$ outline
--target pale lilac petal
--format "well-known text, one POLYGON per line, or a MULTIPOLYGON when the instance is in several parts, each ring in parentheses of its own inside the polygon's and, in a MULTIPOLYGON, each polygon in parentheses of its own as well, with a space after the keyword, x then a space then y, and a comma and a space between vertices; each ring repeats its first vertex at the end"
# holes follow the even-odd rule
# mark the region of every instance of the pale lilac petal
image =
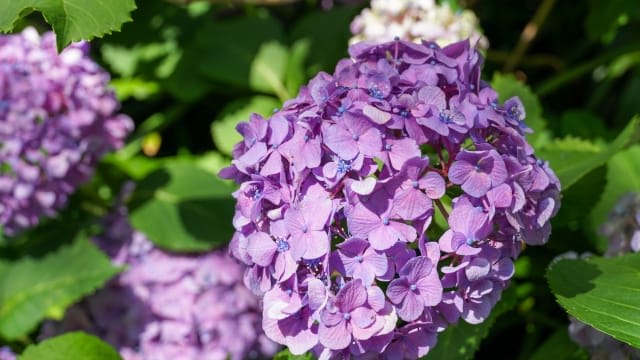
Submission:
POLYGON ((425 307, 421 297, 417 294, 411 291, 408 291, 402 303, 398 309, 398 314, 400 318, 406 321, 413 321, 417 319, 422 315, 425 307))
POLYGON ((251 258, 252 261, 261 266, 269 266, 277 249, 277 246, 270 236, 262 232, 251 234, 248 238, 247 252, 251 258))
POLYGON ((332 327, 327 327, 320 324, 318 331, 318 335, 320 343, 330 349, 337 350, 343 349, 347 347, 351 343, 352 337, 351 333, 347 329, 344 321, 332 327))
POLYGON ((420 188, 424 189, 428 197, 432 199, 438 199, 444 196, 446 190, 445 186, 445 182, 441 175, 435 172, 428 172, 419 182, 420 188))

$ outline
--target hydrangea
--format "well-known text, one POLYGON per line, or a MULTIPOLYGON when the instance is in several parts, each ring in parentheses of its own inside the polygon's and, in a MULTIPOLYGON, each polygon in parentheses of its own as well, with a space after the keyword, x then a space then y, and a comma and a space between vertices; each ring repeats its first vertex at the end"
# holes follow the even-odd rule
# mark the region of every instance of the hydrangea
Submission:
POLYGON ((121 147, 124 139, 134 126, 130 118, 117 112, 119 104, 113 92, 107 87, 110 76, 88 57, 88 43, 72 44, 61 53, 57 54, 54 33, 46 33, 42 37, 31 27, 19 34, 0 36, 0 224, 8 235, 12 235, 23 229, 36 225, 42 216, 52 216, 65 205, 67 198, 79 185, 90 178, 96 163, 105 152, 121 147))
POLYGON ((551 231, 549 220, 559 209, 559 181, 546 162, 536 158, 526 139, 525 111, 518 97, 499 104, 497 93, 480 79, 481 57, 466 40, 443 48, 432 42, 418 44, 399 40, 378 45, 356 44, 350 48, 351 59, 340 60, 333 75, 321 73, 267 120, 256 114, 236 128, 245 138, 234 147, 232 164, 220 172, 221 177, 235 180, 241 187, 233 194, 237 201, 231 252, 246 264, 245 284, 263 300, 263 326, 268 336, 298 355, 312 349, 321 359, 385 355, 389 359, 422 357, 435 345, 437 333, 461 319, 474 324, 485 320, 515 271, 513 262, 525 244, 537 245, 546 243, 551 231))
POLYGON ((362 41, 379 42, 384 42, 392 40, 397 37, 419 43, 423 40, 436 42, 443 46, 469 38, 472 44, 481 49, 488 49, 488 40, 481 34, 478 17, 470 10, 454 11, 448 2, 439 5, 435 0, 371 0, 370 8, 366 8, 351 22, 351 31, 353 35, 350 41, 351 44, 362 41))
POLYGON ((226 249, 214 251, 203 255, 174 255, 154 247, 142 233, 133 230, 128 222, 125 207, 105 219, 106 233, 95 240, 112 257, 114 265, 126 265, 127 269, 104 288, 69 309, 61 322, 46 322, 42 329, 41 337, 49 337, 69 331, 82 330, 94 334, 114 346, 125 360, 198 360, 254 359, 273 355, 279 348, 260 331, 260 313, 257 299, 242 283, 243 267, 229 255, 226 249))
MULTIPOLYGON (((640 194, 634 193, 629 193, 622 196, 612 210, 606 223, 601 227, 600 233, 609 239, 609 245, 605 257, 619 256, 627 253, 640 251, 640 194)), ((587 350, 590 354, 592 359, 598 360, 615 359, 640 359, 640 351, 590 326, 570 316, 569 334, 572 340, 587 350)))
POLYGON ((5 346, 6 347, 0 347, 0 360, 16 360, 16 356, 12 351, 10 348, 5 346))

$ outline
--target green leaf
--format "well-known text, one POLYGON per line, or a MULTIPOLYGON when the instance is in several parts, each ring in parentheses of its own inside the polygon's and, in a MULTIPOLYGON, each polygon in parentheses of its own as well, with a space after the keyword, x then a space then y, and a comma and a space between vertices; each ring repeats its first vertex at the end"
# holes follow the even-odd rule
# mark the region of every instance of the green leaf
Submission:
POLYGON ((559 177, 563 190, 567 189, 588 173, 606 163, 615 154, 636 142, 640 135, 640 117, 634 117, 631 121, 612 143, 604 147, 594 144, 588 141, 569 137, 564 139, 557 139, 551 144, 538 151, 538 154, 541 158, 549 161, 551 167, 559 177))
POLYGON ((126 100, 131 97, 135 98, 137 100, 143 101, 156 94, 160 91, 160 87, 157 82, 149 81, 139 78, 120 78, 118 79, 114 79, 109 83, 114 89, 119 100, 122 101, 126 100))
POLYGON ((71 332, 52 338, 46 340, 36 345, 30 345, 17 360, 120 360, 122 359, 115 349, 95 336, 80 332, 71 332))
MULTIPOLYGON (((262 17, 243 17, 227 19, 216 22, 206 23, 195 36, 193 48, 189 50, 197 64, 196 68, 188 69, 192 71, 198 71, 210 79, 242 89, 250 88, 257 81, 262 87, 265 73, 260 75, 250 74, 254 71, 252 64, 261 50, 278 56, 279 61, 282 54, 277 48, 272 46, 262 47, 263 43, 274 41, 280 41, 283 37, 283 31, 279 22, 271 17, 264 16, 262 17)), ((280 70, 280 66, 268 65, 267 70, 272 71, 277 68, 276 75, 279 76, 284 69, 280 70)), ((269 59, 260 59, 262 66, 265 62, 270 63, 269 59)), ((274 75, 270 73, 270 78, 274 75)))
POLYGON ((289 100, 290 95, 284 83, 289 53, 288 49, 281 44, 275 41, 271 41, 262 44, 256 56, 251 63, 249 83, 252 89, 258 91, 276 95, 283 101, 289 100))
POLYGON ((585 29, 590 39, 595 40, 601 40, 606 43, 610 42, 615 36, 617 28, 626 24, 631 18, 635 19, 640 18, 640 10, 635 0, 610 0, 606 1, 598 0, 592 0, 589 13, 585 20, 585 29))
MULTIPOLYGON (((589 219, 594 233, 597 233, 600 227, 607 219, 609 213, 615 204, 622 195, 628 192, 640 192, 640 158, 640 146, 634 146, 613 156, 607 164, 606 184, 599 201, 591 212, 589 219)), ((600 251, 605 252, 608 242, 603 236, 597 244, 600 251)))
POLYGON ((6 32, 11 31, 15 22, 20 18, 34 10, 41 12, 46 20, 52 27, 55 32, 58 51, 60 51, 71 42, 82 40, 90 40, 95 37, 100 37, 113 31, 119 31, 123 23, 131 21, 130 13, 136 8, 134 0, 0 0, 0 32, 6 32))
POLYGON ((231 225, 235 202, 231 196, 232 188, 219 180, 211 173, 188 161, 175 161, 167 164, 150 174, 140 182, 132 198, 130 219, 135 228, 143 232, 158 246, 168 250, 185 252, 204 251, 226 244, 231 238, 233 230, 231 225))
POLYGON ((462 360, 471 359, 476 351, 479 347, 481 342, 488 334, 490 329, 498 317, 511 309, 516 305, 517 299, 513 286, 504 291, 501 299, 496 305, 492 311, 490 316, 481 324, 473 325, 460 320, 458 324, 449 327, 442 333, 438 335, 438 343, 423 360, 435 360, 439 359, 448 360, 462 360))
POLYGON ((301 355, 295 355, 290 352, 289 349, 285 349, 274 355, 273 360, 312 360, 313 356, 309 353, 308 353, 301 355))
POLYGON ((553 359, 576 360, 585 360, 589 359, 588 353, 569 338, 568 328, 561 328, 557 330, 540 346, 536 350, 529 358, 529 360, 548 360, 553 359))
POLYGON ((41 258, 24 257, 14 261, 0 260, 0 336, 9 339, 15 339, 24 336, 34 329, 39 322, 46 318, 61 319, 67 307, 86 295, 90 294, 119 272, 118 268, 113 267, 108 259, 84 237, 78 237, 72 245, 63 247, 41 258))
POLYGON ((297 94, 301 86, 307 82, 307 77, 305 73, 305 62, 308 56, 310 49, 310 42, 306 39, 302 39, 295 42, 291 47, 289 60, 286 72, 286 86, 290 94, 297 94))
POLYGON ((532 134, 527 134, 527 138, 535 148, 538 144, 540 137, 544 135, 546 128, 546 121, 543 117, 542 110, 539 100, 529 87, 520 81, 512 74, 508 74, 494 73, 491 85, 499 93, 499 101, 503 103, 510 98, 515 96, 519 97, 523 104, 526 114, 525 123, 535 132, 532 134))
POLYGON ((586 259, 564 259, 552 264, 547 273, 549 284, 559 304, 571 315, 579 320, 632 346, 640 347, 640 253, 636 253, 614 258, 606 258, 594 257, 586 259))
POLYGON ((273 113, 274 109, 278 108, 282 104, 277 99, 267 96, 255 96, 249 99, 243 99, 232 102, 223 109, 221 117, 213 122, 211 126, 211 130, 214 143, 220 152, 230 156, 234 145, 242 140, 242 136, 235 129, 237 124, 243 121, 248 121, 251 114, 256 113, 266 117, 273 113))
POLYGON ((349 29, 349 25, 359 9, 355 7, 335 7, 328 11, 316 11, 302 17, 293 27, 290 33, 290 42, 293 43, 301 39, 307 39, 309 42, 310 73, 315 74, 320 70, 324 70, 332 73, 338 60, 348 57, 347 48, 348 41, 351 36, 349 29))

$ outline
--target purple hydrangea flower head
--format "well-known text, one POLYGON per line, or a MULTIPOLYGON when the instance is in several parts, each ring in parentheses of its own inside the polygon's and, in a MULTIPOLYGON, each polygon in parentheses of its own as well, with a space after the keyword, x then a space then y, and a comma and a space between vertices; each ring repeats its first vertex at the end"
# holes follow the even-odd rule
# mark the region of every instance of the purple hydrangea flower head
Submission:
POLYGON ((266 337, 261 330, 261 316, 257 299, 243 284, 243 267, 224 250, 217 250, 203 255, 174 255, 156 248, 140 233, 132 229, 128 222, 125 207, 105 219, 106 233, 94 240, 112 257, 113 264, 127 266, 126 270, 96 293, 70 308, 61 322, 46 322, 42 329, 41 336, 48 337, 69 331, 82 330, 94 334, 114 346, 125 360, 156 359, 160 360, 179 359, 242 359, 271 357, 278 349, 278 345, 266 337))
MULTIPOLYGON (((620 197, 610 212, 608 219, 600 228, 600 234, 608 239, 609 245, 604 257, 614 257, 633 252, 640 252, 640 193, 627 193, 620 197)), ((573 341, 588 351, 593 359, 640 359, 640 351, 570 316, 570 324, 568 329, 570 337, 573 341)), ((561 257, 574 258, 579 256, 574 253, 561 254, 561 257)))
POLYGON ((432 42, 415 43, 398 40, 378 45, 356 44, 350 48, 351 59, 340 60, 333 75, 320 73, 268 120, 254 117, 237 128, 246 138, 235 147, 233 164, 220 174, 239 183, 234 224, 236 231, 230 246, 233 254, 246 265, 245 284, 263 300, 263 323, 267 336, 298 354, 311 350, 322 359, 363 358, 419 358, 436 345, 437 334, 459 320, 474 324, 484 321, 514 274, 514 262, 525 244, 545 244, 550 234, 549 220, 558 211, 560 183, 546 163, 537 158, 525 139, 524 111, 519 100, 510 99, 507 106, 499 105, 496 92, 479 80, 482 57, 465 41, 442 48, 432 42), (272 146, 276 127, 278 147, 272 146), (277 155, 277 168, 268 160, 277 155))
POLYGON ((119 104, 113 92, 108 87, 109 75, 90 59, 87 43, 72 44, 58 55, 53 32, 41 36, 32 28, 27 28, 20 34, 0 36, 0 224, 8 235, 14 235, 22 229, 35 226, 42 216, 52 216, 66 204, 67 198, 79 185, 89 179, 98 160, 107 152, 121 147, 125 138, 134 126, 129 117, 117 113, 119 104))

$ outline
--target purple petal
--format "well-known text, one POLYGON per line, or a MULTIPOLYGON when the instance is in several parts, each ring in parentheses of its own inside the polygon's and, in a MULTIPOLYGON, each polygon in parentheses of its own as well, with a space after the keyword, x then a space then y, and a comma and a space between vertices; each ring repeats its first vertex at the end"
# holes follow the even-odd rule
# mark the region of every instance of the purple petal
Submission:
POLYGON ((465 183, 471 174, 475 170, 475 166, 468 162, 464 161, 454 161, 454 162, 449 169, 448 176, 452 183, 459 185, 465 183))
POLYGON ((478 198, 484 196, 491 187, 491 177, 485 173, 474 171, 472 171, 469 175, 466 181, 462 185, 462 189, 468 194, 474 197, 478 198))
POLYGON ((423 312, 425 307, 421 297, 417 294, 412 291, 408 291, 401 305, 398 309, 398 314, 400 318, 406 321, 413 321, 418 319, 423 312))
POLYGON ((273 256, 277 250, 277 246, 270 236, 263 232, 256 232, 258 233, 251 234, 248 238, 247 252, 251 258, 253 262, 261 266, 269 266, 273 260, 273 256))
POLYGON ((365 115, 376 124, 382 125, 388 122, 391 118, 391 114, 387 112, 381 110, 371 105, 367 104, 362 109, 364 115, 365 115))
POLYGON ((353 159, 359 152, 356 141, 355 141, 350 133, 340 125, 331 125, 324 130, 324 143, 334 152, 343 159, 348 160, 353 159))
POLYGON ((446 188, 445 190, 446 185, 444 180, 441 175, 435 172, 428 172, 423 178, 419 180, 419 184, 420 188, 424 189, 428 197, 432 199, 438 199, 445 195, 446 188))
POLYGON ((332 327, 327 327, 320 324, 318 331, 318 335, 320 343, 329 349, 338 350, 346 348, 351 343, 352 337, 351 333, 347 330, 346 326, 346 322, 343 321, 336 325, 332 327))
POLYGON ((395 279, 391 281, 386 291, 387 296, 392 303, 396 304, 400 304, 404 299, 409 291, 409 285, 406 278, 398 278, 400 279, 395 279))

